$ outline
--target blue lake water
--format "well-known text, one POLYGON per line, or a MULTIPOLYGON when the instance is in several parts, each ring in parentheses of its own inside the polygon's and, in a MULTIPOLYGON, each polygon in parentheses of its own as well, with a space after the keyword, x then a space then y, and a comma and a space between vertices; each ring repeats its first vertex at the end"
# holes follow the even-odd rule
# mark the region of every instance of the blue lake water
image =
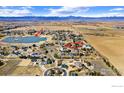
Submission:
POLYGON ((47 38, 43 37, 27 36, 25 37, 18 36, 20 37, 8 37, 2 40, 2 42, 13 43, 37 43, 38 42, 47 40, 47 38))

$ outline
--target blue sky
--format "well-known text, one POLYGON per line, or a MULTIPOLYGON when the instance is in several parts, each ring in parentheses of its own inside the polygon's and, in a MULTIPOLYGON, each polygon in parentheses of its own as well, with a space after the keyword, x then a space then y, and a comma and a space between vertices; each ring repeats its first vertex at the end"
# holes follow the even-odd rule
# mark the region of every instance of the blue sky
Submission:
POLYGON ((67 6, 0 6, 0 16, 75 16, 90 17, 103 17, 118 16, 124 16, 124 6, 90 6, 86 7, 85 5, 85 7, 81 6, 76 7, 76 6, 69 7, 67 6))

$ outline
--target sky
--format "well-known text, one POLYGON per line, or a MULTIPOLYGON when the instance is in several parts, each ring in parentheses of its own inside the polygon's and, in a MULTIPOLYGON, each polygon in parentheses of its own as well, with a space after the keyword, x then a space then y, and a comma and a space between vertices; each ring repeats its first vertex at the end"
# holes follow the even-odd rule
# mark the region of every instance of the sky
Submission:
POLYGON ((70 7, 71 6, 0 6, 0 16, 8 17, 12 17, 13 15, 13 17, 28 16, 57 16, 61 17, 72 16, 90 17, 107 17, 120 16, 124 16, 124 6, 89 6, 85 7, 81 6, 76 6, 78 7, 74 6, 70 7))

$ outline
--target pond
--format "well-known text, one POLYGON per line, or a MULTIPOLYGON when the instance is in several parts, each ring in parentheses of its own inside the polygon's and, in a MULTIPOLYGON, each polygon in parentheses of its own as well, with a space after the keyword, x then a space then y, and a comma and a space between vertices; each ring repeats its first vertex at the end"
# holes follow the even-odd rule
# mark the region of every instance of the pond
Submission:
POLYGON ((38 42, 47 40, 47 38, 45 37, 41 37, 31 36, 27 36, 23 37, 20 36, 16 37, 7 37, 2 40, 2 42, 11 43, 37 43, 38 42))

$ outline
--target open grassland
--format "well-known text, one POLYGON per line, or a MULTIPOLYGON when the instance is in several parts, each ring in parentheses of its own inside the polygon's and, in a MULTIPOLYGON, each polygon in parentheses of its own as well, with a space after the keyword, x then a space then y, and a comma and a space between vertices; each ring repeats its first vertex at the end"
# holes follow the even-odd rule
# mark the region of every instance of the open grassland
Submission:
POLYGON ((12 71, 10 75, 15 76, 30 76, 41 75, 43 73, 39 67, 35 67, 23 66, 17 66, 13 72, 12 71))
MULTIPOLYGON (((124 31, 122 30, 113 29, 111 30, 104 30, 106 31, 102 30, 104 31, 94 30, 95 31, 90 30, 84 31, 85 30, 80 30, 80 33, 81 31, 84 35, 87 41, 97 50, 103 55, 107 57, 110 61, 119 71, 123 76, 124 74, 124 42, 123 44, 124 40, 124 31)), ((111 24, 105 23, 105 26, 110 27, 111 26, 114 24, 118 24, 116 23, 111 23, 111 24), (108 26, 106 25, 108 24, 108 26)))
POLYGON ((99 37, 93 36, 87 36, 87 38, 88 42, 94 46, 100 53, 107 57, 110 61, 121 73, 122 74, 124 75, 124 42, 123 44, 124 40, 124 37, 118 37, 120 38, 116 37, 101 37, 97 36, 99 37))

